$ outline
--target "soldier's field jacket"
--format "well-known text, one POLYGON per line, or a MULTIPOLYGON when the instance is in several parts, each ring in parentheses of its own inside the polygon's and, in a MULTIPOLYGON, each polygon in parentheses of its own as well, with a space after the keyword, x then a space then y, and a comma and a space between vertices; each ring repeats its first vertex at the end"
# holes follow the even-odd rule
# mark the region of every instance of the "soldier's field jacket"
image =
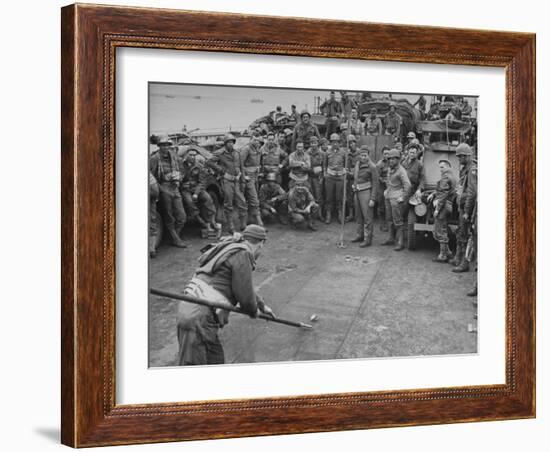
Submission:
POLYGON ((477 166, 476 162, 472 161, 468 164, 461 167, 459 175, 459 181, 457 189, 458 201, 459 206, 468 214, 472 214, 477 198, 477 166))
POLYGON ((387 199, 394 199, 405 198, 410 192, 411 188, 411 184, 408 178, 406 170, 399 164, 395 169, 389 168, 388 175, 387 190, 386 188, 385 197, 387 199))

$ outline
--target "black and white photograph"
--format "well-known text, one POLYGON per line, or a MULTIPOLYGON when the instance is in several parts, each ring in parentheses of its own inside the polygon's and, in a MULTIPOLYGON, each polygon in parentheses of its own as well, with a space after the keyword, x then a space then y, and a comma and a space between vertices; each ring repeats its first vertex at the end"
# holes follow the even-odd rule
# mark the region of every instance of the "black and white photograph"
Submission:
POLYGON ((473 354, 478 352, 477 317, 477 216, 478 97, 466 94, 382 92, 184 84, 149 82, 149 160, 149 326, 149 367, 408 357, 473 354))

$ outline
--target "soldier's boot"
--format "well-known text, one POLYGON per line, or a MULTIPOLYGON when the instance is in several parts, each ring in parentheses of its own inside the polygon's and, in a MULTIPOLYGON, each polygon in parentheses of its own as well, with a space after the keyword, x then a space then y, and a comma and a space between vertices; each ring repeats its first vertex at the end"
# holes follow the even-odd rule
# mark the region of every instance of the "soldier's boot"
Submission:
POLYGON ((170 237, 172 241, 172 245, 179 248, 186 248, 187 246, 177 233, 174 227, 172 227, 167 229, 170 237))
POLYGON ((453 254, 450 248, 448 243, 446 243, 445 246, 446 246, 445 251, 447 259, 448 262, 453 256, 453 254))
POLYGON ((150 258, 154 258, 157 256, 156 243, 156 236, 149 236, 149 254, 150 258))
POLYGON ((240 230, 242 231, 246 228, 247 224, 247 214, 240 216, 240 230))
POLYGON ((404 227, 403 225, 396 227, 396 246, 394 247, 394 251, 400 251, 404 249, 404 227))
POLYGON ((307 222, 307 226, 310 230, 315 231, 317 231, 317 227, 315 226, 315 222, 311 215, 307 222))
POLYGON ((371 246, 372 242, 372 233, 368 228, 366 225, 363 230, 364 239, 360 245, 358 245, 362 248, 366 248, 365 247, 371 246))
POLYGON ((323 210, 323 206, 321 205, 320 205, 318 210, 317 213, 317 217, 319 221, 325 221, 325 217, 324 219, 322 212, 323 210))
POLYGON ((468 272, 469 270, 469 263, 466 259, 464 255, 463 256, 461 263, 457 266, 455 266, 452 270, 452 272, 457 273, 468 272))
MULTIPOLYGON (((472 297, 474 297, 478 295, 478 293, 477 282, 472 289, 467 293, 467 296, 472 297)), ((477 302, 476 305, 477 307, 477 302)))
POLYGON ((332 220, 332 215, 331 210, 332 209, 328 208, 326 214, 325 220, 325 224, 330 224, 332 220))
POLYGON ((462 260, 464 253, 464 248, 463 244, 457 242, 457 246, 456 251, 454 256, 449 262, 450 265, 455 266, 459 265, 459 264, 462 260))
POLYGON ((389 234, 387 238, 383 243, 382 241, 382 245, 386 246, 387 245, 393 245, 395 242, 395 234, 396 236, 395 226, 392 224, 390 224, 389 229, 389 234))
POLYGON ((262 220, 261 215, 259 213, 255 213, 253 216, 254 222, 256 224, 263 227, 264 225, 263 221, 262 220))
POLYGON ((362 225, 358 225, 357 228, 356 237, 350 241, 354 243, 363 242, 365 238, 365 234, 364 236, 365 229, 362 225))
POLYGON ((436 257, 432 259, 435 262, 445 263, 448 262, 447 248, 447 244, 445 243, 441 243, 440 241, 440 249, 439 253, 436 257))

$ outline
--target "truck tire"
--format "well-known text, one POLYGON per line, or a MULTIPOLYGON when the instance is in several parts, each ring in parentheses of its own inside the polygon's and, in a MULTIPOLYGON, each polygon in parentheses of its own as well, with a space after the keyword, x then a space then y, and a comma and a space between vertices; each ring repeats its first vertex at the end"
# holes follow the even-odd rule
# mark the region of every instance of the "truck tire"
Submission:
POLYGON ((416 216, 412 207, 408 212, 407 223, 407 248, 410 250, 415 250, 417 243, 416 231, 414 229, 414 225, 416 221, 416 216))

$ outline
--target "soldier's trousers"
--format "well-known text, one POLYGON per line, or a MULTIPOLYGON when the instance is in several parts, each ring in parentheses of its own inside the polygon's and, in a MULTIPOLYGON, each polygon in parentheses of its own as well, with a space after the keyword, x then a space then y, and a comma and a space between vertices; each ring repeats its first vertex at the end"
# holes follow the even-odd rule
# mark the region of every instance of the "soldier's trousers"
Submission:
POLYGON ((326 122, 326 138, 330 140, 330 135, 333 133, 337 133, 339 124, 337 119, 327 119, 326 122))
POLYGON ((445 243, 445 244, 449 242, 448 229, 448 219, 449 215, 448 211, 444 208, 442 208, 434 220, 434 228, 433 235, 434 239, 440 243, 445 243))
POLYGON ((184 209, 181 195, 178 189, 168 190, 162 188, 161 185, 160 196, 160 205, 162 209, 163 218, 167 229, 175 228, 177 234, 185 224, 187 217, 184 209))
POLYGON ((259 212, 259 204, 260 206, 259 199, 257 189, 257 185, 258 183, 256 178, 250 177, 249 180, 246 180, 244 186, 244 197, 247 203, 248 208, 248 212, 252 215, 257 215, 259 212))
POLYGON ((211 197, 208 192, 204 190, 200 191, 198 195, 197 202, 194 201, 192 197, 192 193, 186 190, 182 192, 182 199, 184 206, 190 217, 195 218, 200 214, 199 206, 203 209, 206 215, 204 219, 209 220, 216 213, 214 203, 211 197))
POLYGON ((459 220, 458 227, 456 231, 456 236, 457 242, 466 247, 470 234, 470 229, 471 223, 469 220, 467 221, 463 218, 464 212, 464 205, 459 206, 459 220))
POLYGON ((379 186, 378 188, 377 201, 376 199, 377 205, 377 215, 379 220, 384 220, 386 219, 386 215, 384 192, 386 188, 385 186, 379 186))
POLYGON ((158 233, 157 212, 157 205, 158 197, 150 197, 149 200, 149 237, 156 237, 158 233))
POLYGON ((231 181, 223 180, 224 204, 224 211, 226 218, 226 222, 232 222, 232 217, 234 205, 236 206, 241 217, 247 215, 247 205, 243 194, 240 187, 240 183, 237 181, 231 181))
POLYGON ((386 221, 390 224, 393 223, 394 226, 399 227, 404 225, 403 214, 403 203, 399 203, 396 199, 390 199, 386 198, 385 201, 386 221))
POLYGON ((373 208, 369 206, 369 201, 370 203, 372 191, 369 189, 365 190, 362 190, 355 193, 355 213, 358 231, 361 234, 363 231, 368 233, 369 236, 372 237, 373 231, 373 208))
POLYGON ((324 205, 323 204, 323 179, 317 176, 315 176, 310 178, 311 188, 311 192, 316 202, 320 206, 324 205))
POLYGON ((301 213, 291 212, 290 214, 290 218, 293 224, 297 225, 305 222, 309 222, 312 218, 314 218, 317 213, 318 209, 318 207, 313 207, 312 209, 311 207, 311 211, 309 214, 305 213, 301 213))
POLYGON ((327 176, 325 179, 325 204, 327 212, 331 212, 335 206, 339 211, 342 207, 343 195, 343 177, 341 176, 331 177, 333 176, 327 176))

